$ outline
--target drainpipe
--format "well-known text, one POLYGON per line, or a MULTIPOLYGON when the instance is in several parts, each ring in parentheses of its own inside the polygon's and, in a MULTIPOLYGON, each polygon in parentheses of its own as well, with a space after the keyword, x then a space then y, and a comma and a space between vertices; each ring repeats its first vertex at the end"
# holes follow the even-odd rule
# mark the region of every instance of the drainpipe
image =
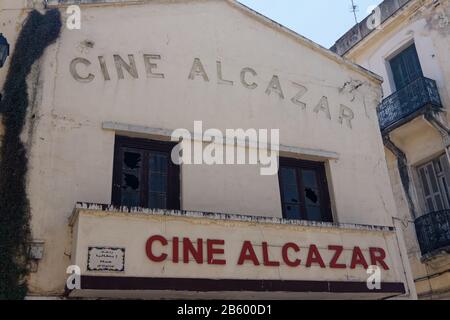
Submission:
POLYGON ((399 298, 403 297, 407 297, 413 300, 417 300, 418 298, 412 271, 411 268, 404 238, 404 232, 401 225, 405 222, 400 219, 395 217, 392 217, 393 224, 395 228, 396 240, 400 258, 403 270, 404 277, 406 284, 406 290, 405 294, 397 296, 399 298))
POLYGON ((411 178, 408 165, 407 160, 405 153, 392 142, 388 134, 383 137, 384 146, 391 151, 397 159, 398 169, 400 176, 402 184, 406 197, 408 205, 412 218, 415 219, 418 217, 413 200, 413 197, 411 191, 412 187, 411 186, 411 178))
MULTIPOLYGON (((408 206, 411 216, 415 219, 417 215, 411 192, 411 176, 410 176, 407 158, 404 152, 393 143, 388 134, 383 135, 383 140, 385 147, 391 151, 397 159, 398 170, 406 197, 408 206)), ((402 226, 401 223, 404 221, 396 217, 392 217, 396 232, 397 243, 404 274, 407 286, 407 291, 405 295, 414 300, 418 299, 414 281, 414 279, 408 275, 412 275, 412 271, 408 259, 402 226)))

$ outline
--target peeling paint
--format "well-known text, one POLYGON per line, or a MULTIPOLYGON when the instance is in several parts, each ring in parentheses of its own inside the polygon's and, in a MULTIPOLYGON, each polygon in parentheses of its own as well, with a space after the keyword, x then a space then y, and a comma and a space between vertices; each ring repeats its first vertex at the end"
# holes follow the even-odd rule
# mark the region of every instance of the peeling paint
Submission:
POLYGON ((445 36, 450 36, 450 6, 448 1, 444 0, 445 1, 436 1, 426 6, 415 15, 411 20, 416 20, 424 18, 426 21, 426 25, 425 29, 429 31, 437 31, 440 35, 445 36))
POLYGON ((76 204, 74 211, 70 219, 70 224, 73 225, 76 219, 78 212, 83 210, 90 211, 97 211, 111 214, 120 213, 130 215, 165 216, 196 218, 200 218, 213 220, 217 220, 241 222, 246 222, 260 224, 289 225, 330 229, 330 228, 336 228, 360 231, 372 231, 393 232, 396 228, 389 226, 375 226, 369 225, 347 224, 341 223, 341 224, 321 222, 297 220, 289 220, 273 217, 266 217, 231 214, 217 213, 171 210, 151 209, 136 207, 121 207, 105 204, 101 204, 83 203, 81 202, 76 204))

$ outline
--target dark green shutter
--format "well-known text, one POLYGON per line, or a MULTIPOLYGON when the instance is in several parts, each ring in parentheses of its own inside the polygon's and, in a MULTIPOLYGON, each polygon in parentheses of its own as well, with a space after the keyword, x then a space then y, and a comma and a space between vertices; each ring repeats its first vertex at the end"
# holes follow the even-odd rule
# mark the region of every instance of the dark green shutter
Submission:
POLYGON ((392 59, 390 61, 391 68, 393 75, 395 84, 397 91, 403 88, 418 78, 423 76, 423 74, 418 56, 415 45, 413 44, 392 59))

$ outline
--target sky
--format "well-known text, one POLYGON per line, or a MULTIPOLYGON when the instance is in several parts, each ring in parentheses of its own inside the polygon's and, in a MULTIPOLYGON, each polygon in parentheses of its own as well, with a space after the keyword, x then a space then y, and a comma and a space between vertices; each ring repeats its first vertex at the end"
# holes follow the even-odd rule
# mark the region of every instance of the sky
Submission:
MULTIPOLYGON (((240 2, 275 21, 314 41, 327 48, 329 48, 348 30, 355 24, 354 14, 351 11, 351 0, 237 0, 240 2)), ((369 14, 368 8, 381 4, 382 0, 353 0, 360 10, 357 13, 359 22, 369 14)))

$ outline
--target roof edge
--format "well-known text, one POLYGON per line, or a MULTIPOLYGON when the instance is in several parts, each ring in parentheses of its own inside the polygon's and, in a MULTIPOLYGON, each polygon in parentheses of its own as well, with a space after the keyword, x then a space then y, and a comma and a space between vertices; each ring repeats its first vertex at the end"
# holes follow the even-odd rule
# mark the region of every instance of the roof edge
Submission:
MULTIPOLYGON (((339 64, 342 64, 352 70, 368 78, 378 84, 380 84, 384 81, 382 77, 361 66, 354 63, 347 59, 307 38, 287 27, 248 7, 237 0, 215 0, 218 1, 224 1, 233 7, 260 21, 265 24, 294 38, 311 49, 316 51, 331 60, 339 64)), ((48 7, 63 7, 74 4, 79 5, 116 5, 119 3, 125 5, 136 5, 154 2, 157 3, 169 2, 171 3, 192 1, 203 2, 206 0, 47 0, 46 5, 48 7)))

